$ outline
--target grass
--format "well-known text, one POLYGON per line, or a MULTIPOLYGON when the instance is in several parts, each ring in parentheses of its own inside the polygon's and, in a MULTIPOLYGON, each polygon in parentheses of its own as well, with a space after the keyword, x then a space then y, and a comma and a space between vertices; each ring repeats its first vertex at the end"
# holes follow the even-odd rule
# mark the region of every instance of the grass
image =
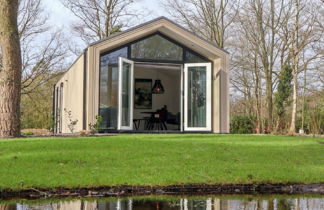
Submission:
POLYGON ((4 139, 0 140, 0 189, 21 189, 33 187, 45 188, 62 187, 83 187, 121 185, 162 185, 200 183, 220 184, 231 183, 231 184, 260 182, 265 183, 285 183, 289 182, 302 183, 315 183, 324 182, 324 145, 318 142, 324 142, 324 139, 296 137, 242 135, 180 134, 176 135, 123 135, 107 137, 67 138, 44 138, 4 139))

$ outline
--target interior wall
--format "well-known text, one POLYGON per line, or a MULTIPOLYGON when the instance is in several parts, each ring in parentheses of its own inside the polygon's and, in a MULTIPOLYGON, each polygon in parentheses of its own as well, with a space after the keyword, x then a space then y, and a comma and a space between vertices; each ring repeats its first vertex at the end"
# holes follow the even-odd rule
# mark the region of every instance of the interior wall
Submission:
POLYGON ((162 67, 160 68, 152 68, 145 66, 145 67, 138 65, 140 64, 135 64, 134 73, 134 79, 152 79, 152 87, 153 87, 156 79, 160 79, 163 86, 165 90, 164 94, 152 94, 152 109, 134 109, 134 119, 142 119, 143 117, 147 117, 150 115, 141 113, 142 112, 146 112, 157 111, 155 110, 160 109, 165 105, 167 105, 168 112, 170 112, 173 114, 177 114, 180 110, 180 103, 181 99, 180 95, 181 87, 181 67, 179 66, 175 67, 178 68, 170 70, 162 67))

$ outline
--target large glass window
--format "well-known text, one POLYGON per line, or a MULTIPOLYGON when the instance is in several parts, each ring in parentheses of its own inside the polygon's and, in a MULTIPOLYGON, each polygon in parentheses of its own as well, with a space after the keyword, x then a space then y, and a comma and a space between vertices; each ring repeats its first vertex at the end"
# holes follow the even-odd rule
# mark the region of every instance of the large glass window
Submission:
MULTIPOLYGON (((100 59, 99 114, 103 119, 102 129, 118 129, 118 100, 119 72, 118 61, 119 57, 130 59, 135 61, 150 62, 175 62, 180 64, 187 63, 206 63, 210 61, 197 53, 158 33, 148 37, 126 45, 123 47, 116 50, 101 54, 100 59)), ((205 127, 207 122, 206 121, 206 71, 205 67, 195 67, 195 69, 189 69, 189 75, 190 81, 189 88, 190 95, 188 95, 190 103, 188 108, 189 116, 188 127, 205 127)), ((129 67, 126 63, 123 67, 123 78, 120 79, 124 82, 123 83, 121 88, 123 101, 121 105, 122 116, 121 121, 121 125, 123 126, 131 124, 131 119, 127 118, 130 113, 128 96, 133 93, 128 92, 131 79, 128 77, 129 67)))
POLYGON ((137 59, 158 60, 180 61, 184 60, 183 59, 183 48, 170 41, 159 35, 155 35, 150 37, 143 40, 137 42, 131 45, 131 58, 137 59))
POLYGON ((121 57, 127 58, 127 47, 105 54, 100 57, 100 102, 99 113, 103 119, 102 129, 117 129, 118 101, 118 58, 121 57))
POLYGON ((185 63, 201 63, 210 62, 207 59, 197 54, 190 50, 186 50, 185 53, 185 63))

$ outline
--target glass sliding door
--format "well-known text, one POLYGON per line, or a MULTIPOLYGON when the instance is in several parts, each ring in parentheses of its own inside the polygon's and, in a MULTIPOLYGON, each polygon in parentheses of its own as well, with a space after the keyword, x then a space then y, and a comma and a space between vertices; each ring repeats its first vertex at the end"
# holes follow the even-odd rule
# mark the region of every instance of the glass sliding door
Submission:
POLYGON ((191 64, 185 64, 184 73, 185 78, 184 85, 184 130, 189 131, 211 131, 211 94, 211 63, 193 63, 191 64))
POLYGON ((119 73, 119 57, 127 57, 127 47, 120 49, 103 54, 101 54, 100 59, 100 76, 99 74, 100 81, 99 92, 100 90, 99 99, 99 114, 103 120, 101 129, 104 131, 111 130, 117 130, 118 125, 118 95, 119 73))
POLYGON ((119 57, 119 68, 118 101, 118 129, 121 130, 132 130, 133 128, 133 95, 134 89, 133 91, 134 83, 133 85, 134 77, 134 65, 133 61, 123 58, 119 57))

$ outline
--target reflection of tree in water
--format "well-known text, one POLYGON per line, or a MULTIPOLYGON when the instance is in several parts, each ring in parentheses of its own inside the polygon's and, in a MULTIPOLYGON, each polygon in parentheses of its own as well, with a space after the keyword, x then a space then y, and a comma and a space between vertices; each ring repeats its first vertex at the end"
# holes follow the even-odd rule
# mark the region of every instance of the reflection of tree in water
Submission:
MULTIPOLYGON (((278 200, 277 209, 279 210, 294 209, 295 206, 293 202, 296 199, 280 199, 278 200)), ((297 198, 296 200, 298 200, 297 198)))
POLYGON ((107 201, 103 200, 92 200, 90 201, 78 200, 51 202, 46 203, 22 204, 17 203, 15 204, 0 204, 0 210, 31 209, 48 209, 55 210, 64 209, 87 210, 103 210, 107 209, 116 210, 149 209, 180 210, 186 209, 191 210, 220 209, 224 210, 237 209, 267 209, 271 210, 275 209, 282 210, 293 210, 297 209, 304 210, 323 209, 324 205, 324 199, 318 198, 286 198, 270 199, 268 200, 255 198, 239 199, 235 198, 231 199, 211 198, 181 198, 175 197, 171 200, 157 199, 140 199, 138 200, 129 198, 125 199, 115 199, 107 201))
POLYGON ((7 204, 0 204, 0 210, 16 210, 16 206, 15 205, 7 204))
POLYGON ((183 53, 183 49, 175 44, 169 41, 158 35, 154 35, 154 36, 148 38, 144 40, 138 42, 132 45, 132 58, 147 59, 173 60, 182 60, 183 53))

